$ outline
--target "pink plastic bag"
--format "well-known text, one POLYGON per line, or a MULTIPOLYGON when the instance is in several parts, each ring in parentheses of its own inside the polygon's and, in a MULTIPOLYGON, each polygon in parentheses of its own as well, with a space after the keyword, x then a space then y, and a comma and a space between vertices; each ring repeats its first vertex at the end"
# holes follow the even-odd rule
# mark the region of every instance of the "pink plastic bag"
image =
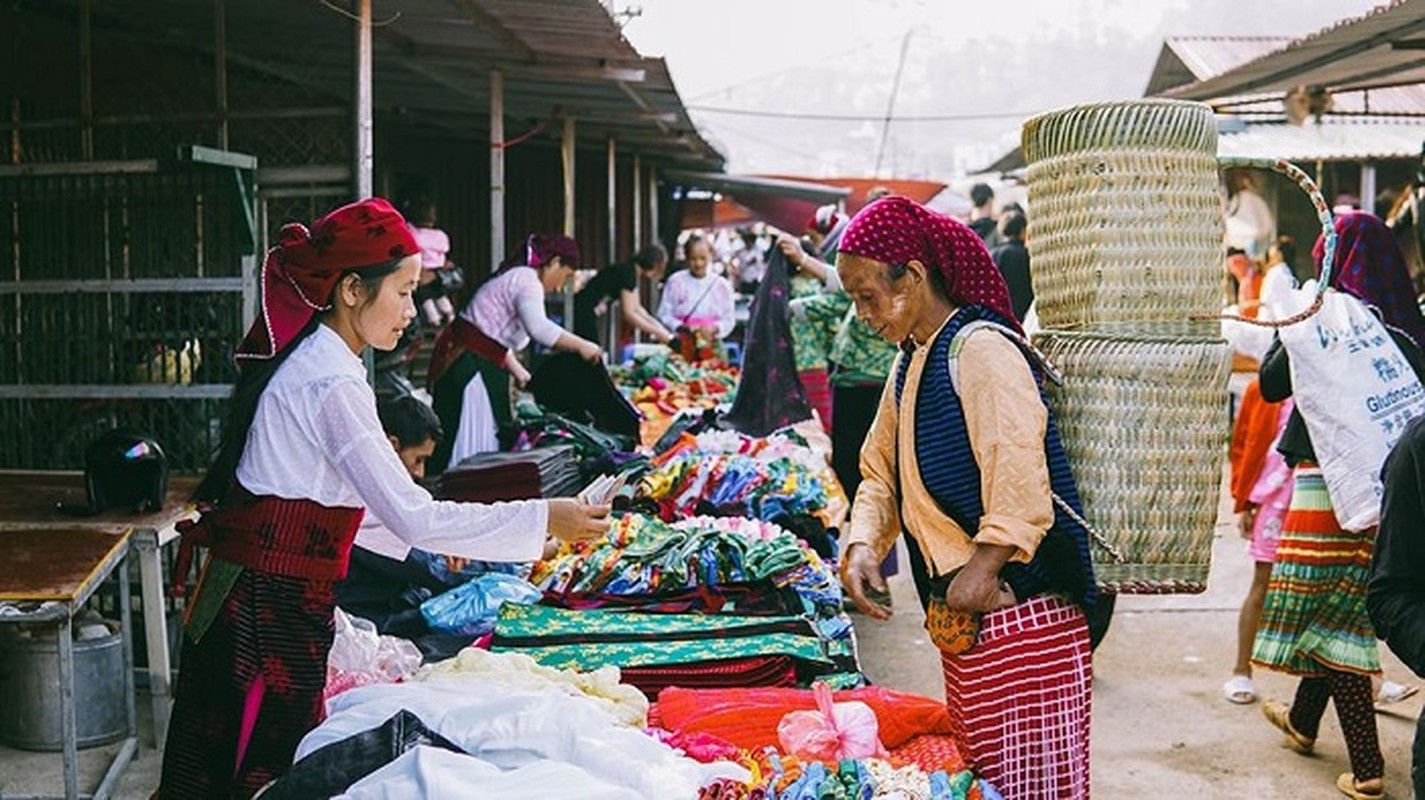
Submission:
POLYGON ((327 676, 324 698, 328 700, 346 690, 370 684, 398 682, 413 675, 421 666, 423 658, 419 649, 410 641, 396 637, 378 634, 374 623, 362 618, 351 616, 338 607, 334 609, 334 634, 333 643, 328 655, 327 676))
POLYGON ((778 737, 783 751, 803 759, 836 762, 847 759, 884 758, 888 755, 879 738, 878 722, 874 712, 869 706, 861 702, 834 703, 832 691, 826 684, 818 682, 813 688, 819 711, 793 711, 785 715, 778 726, 778 737))

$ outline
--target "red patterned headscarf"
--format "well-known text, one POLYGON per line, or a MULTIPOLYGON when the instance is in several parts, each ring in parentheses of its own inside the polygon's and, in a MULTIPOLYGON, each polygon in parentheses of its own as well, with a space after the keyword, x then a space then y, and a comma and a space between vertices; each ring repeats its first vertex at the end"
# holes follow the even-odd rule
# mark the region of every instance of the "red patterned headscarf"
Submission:
POLYGON ((296 222, 282 226, 278 244, 267 252, 260 279, 261 309, 235 355, 239 358, 266 359, 281 353, 318 313, 329 309, 331 293, 342 276, 350 271, 384 264, 419 253, 419 248, 404 219, 385 198, 371 198, 337 208, 312 224, 310 229, 296 222))
MULTIPOLYGON (((1425 347, 1425 325, 1402 252, 1393 235, 1380 219, 1370 213, 1350 212, 1335 216, 1334 225, 1338 238, 1330 279, 1331 286, 1377 309, 1385 323, 1406 333, 1418 346, 1425 347)), ((1319 238, 1313 250, 1314 260, 1319 264, 1324 257, 1324 238, 1319 238)))
POLYGON ((563 265, 570 268, 577 268, 580 262, 579 252, 577 243, 573 238, 562 235, 533 233, 529 235, 523 245, 503 261, 498 268, 500 272, 515 267, 526 266, 537 269, 549 262, 555 257, 560 257, 563 265))
POLYGON ((1022 332, 1013 312, 1007 285, 980 237, 969 227, 949 217, 931 210, 903 196, 888 196, 867 205, 854 216, 841 239, 839 253, 870 258, 896 267, 915 259, 943 276, 949 298, 956 306, 981 305, 996 313, 1016 330, 1022 332))

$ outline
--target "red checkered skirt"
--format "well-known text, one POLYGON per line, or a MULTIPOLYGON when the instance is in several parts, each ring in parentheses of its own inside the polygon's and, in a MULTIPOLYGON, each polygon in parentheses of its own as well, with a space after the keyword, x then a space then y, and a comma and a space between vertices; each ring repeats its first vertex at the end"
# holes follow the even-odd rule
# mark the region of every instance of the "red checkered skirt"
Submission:
POLYGON ((1040 595, 1012 607, 985 614, 975 646, 960 655, 941 654, 948 709, 971 766, 999 790, 1006 800, 1069 800, 1090 797, 1091 654, 1087 626, 1081 608, 1054 596, 1040 595))

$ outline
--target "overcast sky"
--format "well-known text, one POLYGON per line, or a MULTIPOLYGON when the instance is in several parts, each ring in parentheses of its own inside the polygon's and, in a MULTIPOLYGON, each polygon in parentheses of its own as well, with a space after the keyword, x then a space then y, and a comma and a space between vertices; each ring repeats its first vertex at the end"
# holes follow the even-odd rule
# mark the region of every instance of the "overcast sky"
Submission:
POLYGON ((664 56, 699 129, 728 157, 729 171, 815 175, 871 175, 880 156, 883 174, 947 179, 974 163, 985 163, 1017 144, 1020 122, 1031 113, 1084 101, 1141 97, 1165 35, 1301 36, 1372 9, 1372 0, 987 0, 973 3, 959 0, 614 0, 615 11, 639 12, 628 18, 623 32, 643 54, 664 56), (883 149, 880 118, 886 111, 906 31, 911 33, 895 110, 897 116, 952 116, 960 119, 893 123, 883 149), (725 111, 836 114, 868 118, 831 121, 733 114, 725 111))

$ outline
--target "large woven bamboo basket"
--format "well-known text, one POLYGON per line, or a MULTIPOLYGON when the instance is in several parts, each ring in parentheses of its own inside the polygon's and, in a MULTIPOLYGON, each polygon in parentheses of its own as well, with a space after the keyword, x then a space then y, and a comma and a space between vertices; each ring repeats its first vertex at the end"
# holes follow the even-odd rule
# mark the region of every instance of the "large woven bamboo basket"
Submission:
POLYGON ((1223 452, 1228 430, 1226 386, 1232 363, 1226 342, 1216 339, 1083 332, 1045 331, 1035 335, 1034 343, 1063 374, 1063 385, 1049 385, 1052 407, 1076 478, 1087 519, 1125 559, 1118 564, 1100 547, 1094 547, 1097 579, 1105 588, 1122 593, 1193 593, 1205 590, 1219 499, 1223 452))
POLYGON ((1029 118, 1022 131, 1031 218, 1028 242, 1038 315, 1044 329, 1065 329, 1130 324, 1160 332, 1188 333, 1177 328, 1188 312, 1219 307, 1222 229, 1220 214, 1216 124, 1211 109, 1204 104, 1162 100, 1142 100, 1082 105, 1029 118))

